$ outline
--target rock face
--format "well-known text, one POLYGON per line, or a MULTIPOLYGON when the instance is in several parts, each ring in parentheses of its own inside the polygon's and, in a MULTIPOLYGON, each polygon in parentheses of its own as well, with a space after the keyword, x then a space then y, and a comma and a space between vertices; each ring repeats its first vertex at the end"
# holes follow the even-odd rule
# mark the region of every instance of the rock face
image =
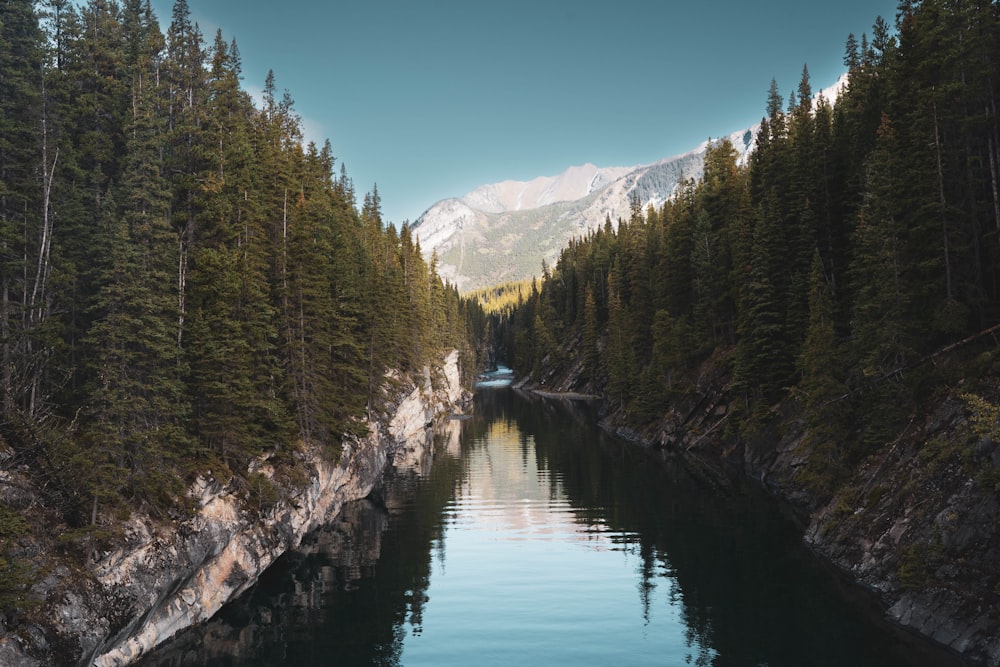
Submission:
POLYGON ((1000 445, 992 441, 971 438, 964 404, 958 397, 948 396, 920 422, 916 420, 896 443, 864 461, 848 484, 832 500, 813 513, 806 535, 806 541, 865 585, 880 592, 888 605, 887 616, 976 661, 993 666, 1000 665, 1000 499, 995 482, 1000 460, 1000 445))
MULTIPOLYGON (((128 665, 184 628, 201 623, 254 584, 260 574, 285 551, 298 545, 306 534, 333 519, 347 502, 366 497, 380 478, 389 460, 407 448, 407 440, 422 436, 437 415, 454 409, 469 398, 460 383, 458 351, 450 353, 432 378, 430 368, 402 397, 387 424, 372 423, 368 437, 345 444, 339 461, 332 462, 319 451, 307 451, 309 482, 266 511, 250 511, 236 495, 211 478, 201 478, 191 491, 199 506, 193 517, 166 527, 141 518, 130 521, 124 545, 86 565, 86 572, 57 572, 39 584, 46 601, 40 617, 48 621, 0 638, 0 665, 93 665, 104 667, 128 665)), ((256 471, 270 476, 274 473, 264 464, 256 471)))
MULTIPOLYGON (((415 432, 394 455, 389 468, 370 497, 345 503, 335 518, 308 534, 301 543, 281 557, 286 561, 268 572, 264 581, 207 622, 183 632, 147 657, 149 666, 168 666, 220 664, 252 655, 256 664, 289 664, 288 650, 298 642, 323 642, 331 623, 339 622, 331 598, 360 587, 380 563, 402 561, 384 541, 393 516, 403 512, 421 488, 417 480, 428 479, 438 455, 459 456, 461 424, 457 419, 436 420, 432 432, 415 432)), ((365 625, 390 627, 396 614, 413 602, 413 592, 400 589, 398 595, 382 598, 365 625)), ((426 563, 405 561, 417 580, 432 557, 428 551, 426 563)), ((424 536, 433 528, 407 525, 405 529, 424 536)))

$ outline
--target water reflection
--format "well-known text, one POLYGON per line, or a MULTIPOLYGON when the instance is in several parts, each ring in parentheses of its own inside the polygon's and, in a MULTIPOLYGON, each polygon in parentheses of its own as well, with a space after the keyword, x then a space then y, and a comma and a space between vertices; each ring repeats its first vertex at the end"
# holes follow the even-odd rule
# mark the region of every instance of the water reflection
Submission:
POLYGON ((531 401, 505 388, 478 392, 474 419, 447 422, 432 452, 406 451, 395 459, 399 469, 371 499, 350 505, 337 520, 280 561, 250 593, 205 626, 187 633, 146 665, 682 664, 718 665, 880 665, 947 664, 953 660, 870 620, 803 548, 798 533, 754 487, 692 472, 685 462, 637 449, 601 434, 585 405, 531 401))

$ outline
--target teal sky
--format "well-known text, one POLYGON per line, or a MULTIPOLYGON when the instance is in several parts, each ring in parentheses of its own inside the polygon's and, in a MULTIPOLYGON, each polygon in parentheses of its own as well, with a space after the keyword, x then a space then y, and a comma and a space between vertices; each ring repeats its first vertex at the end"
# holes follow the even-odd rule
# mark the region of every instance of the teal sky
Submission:
MULTIPOLYGON (((244 88, 259 92, 269 68, 274 70, 279 91, 289 90, 310 140, 330 139, 337 158, 345 164, 360 196, 377 182, 387 221, 413 220, 439 199, 460 196, 481 184, 556 174, 573 165, 621 166, 647 163, 688 151, 702 141, 747 127, 762 118, 769 82, 775 78, 786 100, 807 64, 814 90, 832 85, 843 71, 844 44, 849 33, 869 33, 878 14, 894 23, 896 0, 779 0, 702 2, 669 0, 510 0, 502 3, 471 0, 356 0, 352 2, 299 0, 187 0, 209 44, 217 28, 238 41, 244 62, 244 88)), ((152 0, 163 26, 169 24, 173 0, 152 0)))

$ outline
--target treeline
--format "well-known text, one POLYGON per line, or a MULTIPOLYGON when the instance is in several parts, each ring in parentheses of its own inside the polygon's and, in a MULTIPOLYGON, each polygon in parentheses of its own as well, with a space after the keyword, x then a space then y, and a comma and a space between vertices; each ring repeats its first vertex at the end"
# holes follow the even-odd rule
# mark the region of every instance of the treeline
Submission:
POLYGON ((726 364, 745 424, 760 423, 775 403, 790 396, 800 401, 813 437, 831 447, 813 462, 818 466, 846 466, 869 444, 886 442, 919 397, 936 381, 930 364, 919 363, 938 349, 1000 322, 1000 126, 996 107, 1000 84, 1000 19, 996 2, 902 1, 894 28, 880 17, 870 36, 848 38, 845 60, 850 79, 835 103, 813 94, 807 69, 786 104, 773 81, 755 150, 744 166, 726 139, 709 147, 701 179, 682 183, 676 196, 657 210, 634 203, 630 216, 570 244, 540 288, 500 325, 500 343, 517 369, 541 373, 580 362, 584 384, 638 421, 652 419, 694 384, 707 359, 726 364))
POLYGON ((259 108, 241 87, 240 50, 219 32, 207 44, 183 0, 177 0, 165 36, 147 0, 91 0, 79 6, 65 0, 11 0, 0 4, 0 433, 7 465, 25 464, 71 524, 96 524, 106 511, 144 505, 153 511, 171 506, 195 473, 209 470, 223 481, 263 455, 281 464, 301 442, 318 443, 336 457, 342 436, 365 429, 361 418, 381 411, 387 368, 414 372, 452 346, 470 354, 466 311, 479 308, 437 277, 436 261, 426 262, 406 224, 399 229, 383 221, 377 186, 360 203, 342 164, 337 176, 331 146, 306 143, 290 95, 278 93, 273 73, 268 76, 259 108))
POLYGON ((509 282, 466 292, 464 296, 479 303, 483 309, 485 313, 510 313, 525 300, 532 290, 537 290, 537 281, 532 279, 509 282))

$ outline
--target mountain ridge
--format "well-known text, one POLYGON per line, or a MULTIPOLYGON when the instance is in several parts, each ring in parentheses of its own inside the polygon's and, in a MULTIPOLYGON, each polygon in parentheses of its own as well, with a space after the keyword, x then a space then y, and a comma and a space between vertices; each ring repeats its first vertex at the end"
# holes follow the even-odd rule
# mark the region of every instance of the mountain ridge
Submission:
MULTIPOLYGON (((615 228, 619 219, 629 215, 631 198, 637 195, 643 208, 651 205, 658 207, 674 194, 682 180, 700 178, 705 152, 710 142, 728 139, 739 154, 739 162, 745 162, 755 147, 759 122, 742 129, 704 142, 689 151, 650 163, 631 166, 599 167, 589 162, 572 166, 555 175, 538 177, 526 181, 508 180, 479 186, 461 197, 443 199, 430 207, 413 223, 411 229, 428 259, 436 253, 439 274, 463 291, 539 276, 543 262, 554 265, 561 250, 573 239, 587 234, 609 220, 615 228)), ((832 103, 846 84, 846 74, 832 86, 817 93, 832 103)))
MULTIPOLYGON (((463 196, 439 201, 418 218, 411 228, 427 257, 437 252, 439 274, 464 291, 506 281, 526 279, 540 274, 543 260, 552 266, 565 245, 610 220, 615 227, 618 219, 629 214, 631 197, 637 193, 644 208, 649 205, 659 206, 674 193, 681 180, 700 176, 707 140, 691 151, 644 165, 600 168, 590 163, 570 167, 559 174, 522 181, 511 180, 480 186, 463 196)), ((728 135, 743 160, 753 148, 757 125, 728 135)))

